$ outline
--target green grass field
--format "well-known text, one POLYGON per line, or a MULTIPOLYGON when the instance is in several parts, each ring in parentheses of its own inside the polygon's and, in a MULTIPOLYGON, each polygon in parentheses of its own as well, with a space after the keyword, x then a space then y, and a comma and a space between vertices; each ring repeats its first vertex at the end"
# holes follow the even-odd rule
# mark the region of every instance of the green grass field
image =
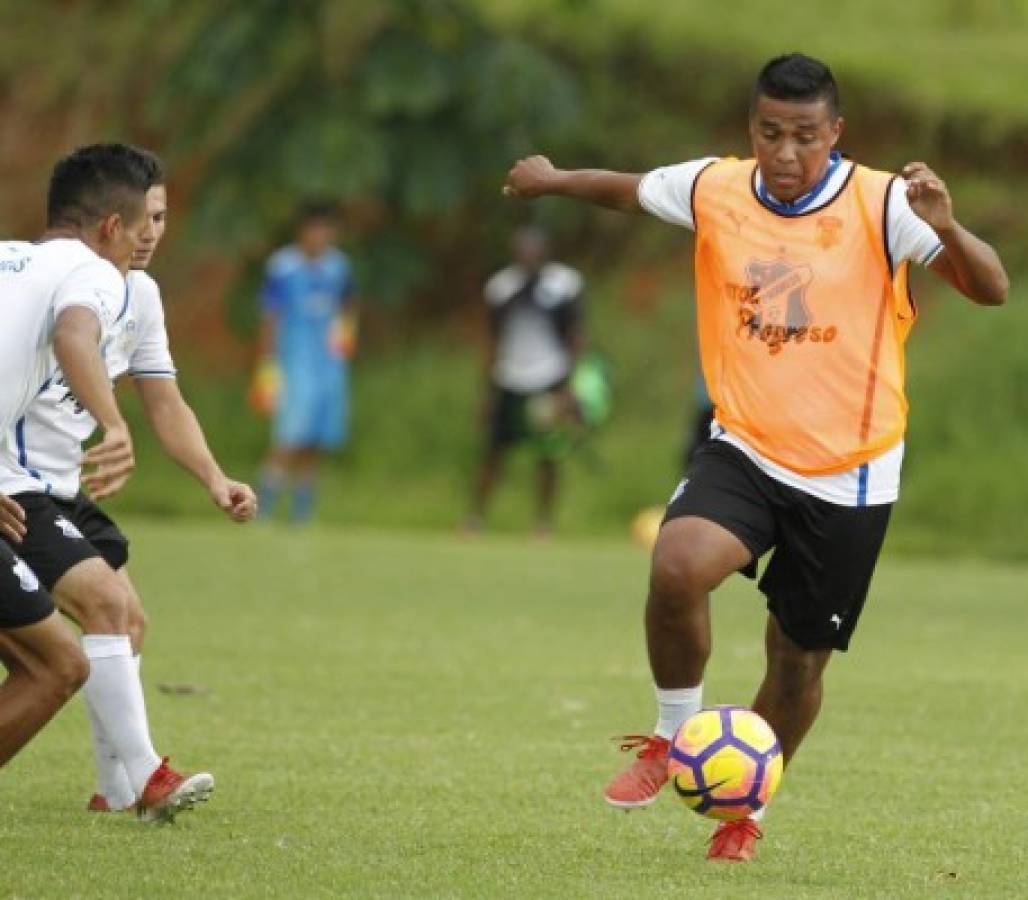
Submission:
MULTIPOLYGON (((825 712, 772 805, 758 862, 742 867, 709 866, 702 858, 710 827, 667 795, 648 811, 626 814, 604 808, 599 796, 606 780, 624 762, 608 738, 616 733, 650 728, 653 713, 639 623, 647 556, 625 542, 592 540, 542 544, 510 537, 480 539, 334 530, 241 529, 184 521, 172 526, 130 521, 136 573, 152 618, 144 671, 157 745, 183 767, 210 766, 219 780, 213 802, 169 827, 142 826, 127 816, 95 816, 83 811, 92 784, 86 720, 79 699, 2 775, 0 897, 791 897, 1024 897, 1023 868, 1028 819, 1021 786, 1025 779, 1024 569, 970 563, 886 561, 852 652, 830 668, 825 712), (159 693, 156 684, 189 682, 210 690, 196 697, 159 693)), ((736 578, 716 598, 716 648, 707 680, 708 702, 747 702, 761 670, 762 607, 749 584, 736 578)))

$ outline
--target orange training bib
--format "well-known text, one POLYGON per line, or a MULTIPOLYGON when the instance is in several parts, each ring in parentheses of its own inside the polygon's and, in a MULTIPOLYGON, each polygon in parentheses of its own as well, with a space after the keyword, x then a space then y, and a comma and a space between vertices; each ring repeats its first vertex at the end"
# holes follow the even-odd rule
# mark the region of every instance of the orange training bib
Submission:
POLYGON ((885 212, 890 175, 855 166, 839 195, 822 208, 792 216, 779 215, 760 203, 755 192, 756 162, 727 159, 713 164, 698 177, 693 198, 696 229, 696 270, 699 338, 703 371, 719 423, 767 458, 802 475, 824 475, 850 470, 885 452, 903 437, 908 406, 904 392, 904 343, 917 312, 907 289, 907 262, 891 273, 886 249, 885 212))

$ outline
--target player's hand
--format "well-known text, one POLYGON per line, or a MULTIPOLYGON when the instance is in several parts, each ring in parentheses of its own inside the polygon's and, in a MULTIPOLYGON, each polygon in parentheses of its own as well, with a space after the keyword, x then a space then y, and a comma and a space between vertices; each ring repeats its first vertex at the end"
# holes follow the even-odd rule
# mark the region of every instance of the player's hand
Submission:
POLYGON ((7 539, 20 544, 26 532, 25 515, 23 508, 14 499, 0 493, 0 531, 7 539))
POLYGON ((111 497, 125 485, 135 468, 134 452, 130 433, 127 424, 121 422, 106 429, 102 440, 85 453, 83 460, 83 467, 95 467, 83 477, 83 484, 94 501, 98 501, 111 497))
POLYGON ((954 224, 952 201, 945 182, 923 162, 913 162, 904 167, 902 174, 907 183, 907 198, 912 210, 937 232, 951 229, 954 224))
POLYGON ((252 489, 247 484, 224 478, 213 485, 210 489, 210 494, 214 503, 235 522, 242 523, 252 520, 257 514, 257 499, 252 489))
POLYGON ((516 162, 509 172, 503 190, 504 196, 530 199, 550 193, 558 177, 559 173, 547 157, 540 155, 535 155, 516 162))

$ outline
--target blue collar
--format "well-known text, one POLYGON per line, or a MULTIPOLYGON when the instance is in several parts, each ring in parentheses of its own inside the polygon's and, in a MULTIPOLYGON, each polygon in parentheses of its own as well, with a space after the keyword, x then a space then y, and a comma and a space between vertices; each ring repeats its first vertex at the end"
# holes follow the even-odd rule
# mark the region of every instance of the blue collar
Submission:
POLYGON ((762 177, 757 192, 759 200, 774 212, 787 216, 800 214, 806 210, 819 196, 842 163, 842 155, 837 151, 832 151, 830 155, 830 162, 825 174, 813 188, 801 197, 791 202, 785 202, 775 199, 767 190, 762 177))

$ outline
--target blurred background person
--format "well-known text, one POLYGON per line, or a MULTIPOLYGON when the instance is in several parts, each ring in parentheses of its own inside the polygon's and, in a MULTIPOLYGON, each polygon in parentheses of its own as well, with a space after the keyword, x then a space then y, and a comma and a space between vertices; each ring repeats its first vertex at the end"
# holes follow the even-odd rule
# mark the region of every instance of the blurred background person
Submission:
POLYGON ((501 475, 508 449, 529 438, 538 456, 536 532, 544 536, 552 531, 558 484, 558 459, 566 447, 558 432, 562 423, 578 415, 569 382, 583 344, 580 309, 583 279, 575 269, 549 259, 548 235, 539 227, 522 227, 514 233, 511 244, 512 264, 491 276, 483 291, 488 309, 487 396, 484 407, 485 447, 473 493, 471 510, 465 527, 473 533, 482 529, 489 502, 501 475))
POLYGON ((298 214, 295 242, 276 251, 268 260, 261 300, 263 315, 259 344, 260 360, 251 397, 255 406, 267 413, 274 413, 273 444, 260 472, 259 506, 262 517, 271 518, 279 495, 287 488, 292 491, 291 520, 297 523, 309 522, 314 511, 319 472, 325 453, 344 447, 349 435, 349 361, 354 349, 356 322, 354 286, 348 257, 336 246, 339 235, 338 211, 333 203, 320 200, 306 203, 298 214))

